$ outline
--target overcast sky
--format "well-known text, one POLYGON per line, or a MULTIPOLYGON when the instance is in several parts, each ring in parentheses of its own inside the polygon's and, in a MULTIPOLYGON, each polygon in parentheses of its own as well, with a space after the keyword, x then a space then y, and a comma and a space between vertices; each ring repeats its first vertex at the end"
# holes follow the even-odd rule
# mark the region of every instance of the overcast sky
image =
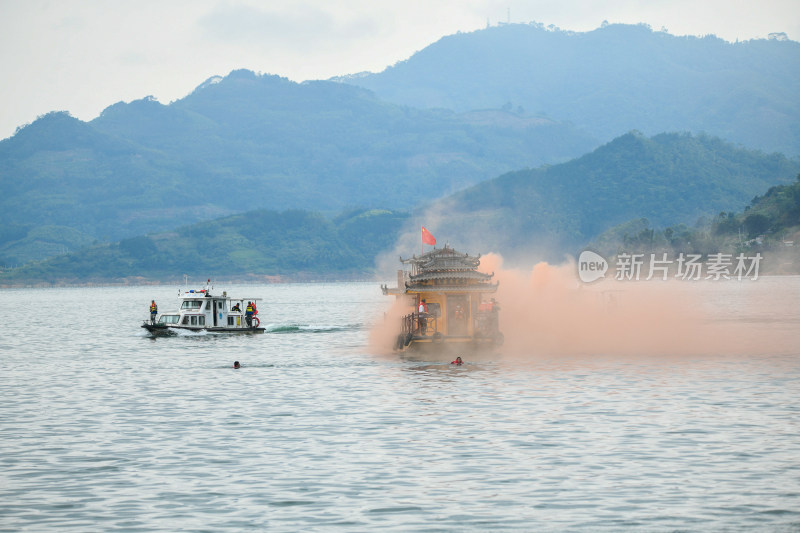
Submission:
POLYGON ((488 23, 535 21, 578 32, 596 29, 602 22, 645 23, 676 35, 716 35, 729 41, 765 38, 772 32, 786 32, 791 40, 800 40, 800 0, 503 0, 285 0, 0 0, 0 140, 13 134, 16 127, 33 121, 37 116, 53 110, 65 110, 83 120, 92 120, 108 105, 152 95, 164 104, 183 97, 206 79, 239 68, 284 76, 299 81, 365 71, 380 71, 448 34, 482 28, 488 23))

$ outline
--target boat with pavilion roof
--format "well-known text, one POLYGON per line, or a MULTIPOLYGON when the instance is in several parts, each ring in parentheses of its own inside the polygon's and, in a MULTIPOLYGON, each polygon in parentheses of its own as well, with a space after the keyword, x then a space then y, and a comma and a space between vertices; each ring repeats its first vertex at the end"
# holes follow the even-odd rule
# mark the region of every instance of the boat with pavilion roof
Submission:
POLYGON ((413 310, 402 317, 394 343, 394 349, 399 351, 412 350, 454 352, 480 351, 493 349, 503 343, 503 336, 499 329, 499 307, 493 296, 500 284, 492 281, 494 274, 479 273, 480 255, 474 257, 446 246, 408 259, 399 258, 404 267, 397 274, 397 287, 380 286, 384 295, 392 295, 413 310))

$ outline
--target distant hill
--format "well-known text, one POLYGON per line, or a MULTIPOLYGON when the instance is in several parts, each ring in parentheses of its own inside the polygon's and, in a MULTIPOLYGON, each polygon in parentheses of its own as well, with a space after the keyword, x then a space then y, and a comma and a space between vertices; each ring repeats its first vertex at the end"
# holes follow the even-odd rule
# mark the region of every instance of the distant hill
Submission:
POLYGON ((383 102, 366 90, 331 82, 294 83, 283 78, 238 70, 223 78, 211 78, 186 97, 166 106, 150 98, 109 106, 98 118, 87 124, 64 113, 50 113, 0 143, 0 225, 21 224, 12 241, 0 241, 0 263, 36 259, 51 249, 72 249, 88 240, 115 240, 254 209, 298 209, 334 213, 353 206, 377 206, 393 209, 409 209, 423 200, 436 198, 512 169, 571 159, 591 148, 596 142, 570 125, 498 111, 459 114, 447 111, 420 111, 383 102), (32 243, 27 227, 57 226, 74 230, 74 240, 32 243), (14 253, 4 258, 4 248, 14 253))
MULTIPOLYGON (((610 259, 621 253, 640 253, 645 254, 671 252, 674 259, 678 253, 699 254, 706 261, 711 254, 729 254, 733 259, 742 254, 746 257, 752 257, 759 252, 763 259, 760 265, 760 272, 772 274, 800 274, 800 173, 796 180, 793 184, 770 187, 763 196, 755 196, 748 206, 738 212, 721 212, 715 215, 701 218, 695 225, 678 224, 665 227, 651 224, 647 218, 629 221, 609 229, 596 239, 590 247, 610 259)), ((735 269, 731 266, 729 273, 735 269)))
POLYGON ((380 97, 399 104, 425 108, 445 108, 460 111, 500 107, 572 123, 604 141, 635 129, 651 135, 667 131, 705 132, 748 147, 794 155, 800 154, 800 42, 776 39, 730 43, 713 36, 681 37, 654 31, 644 25, 609 24, 590 32, 563 31, 536 24, 508 24, 445 37, 385 71, 337 78, 341 81, 373 90, 380 97))
POLYGON ((622 136, 582 157, 563 164, 509 173, 467 189, 429 207, 427 214, 438 223, 430 228, 440 234, 471 243, 473 247, 518 255, 534 251, 542 252, 550 259, 560 259, 560 253, 574 253, 577 247, 584 245, 612 226, 641 217, 660 227, 679 223, 694 224, 698 217, 742 209, 755 195, 776 184, 790 183, 800 169, 800 161, 777 154, 770 155, 741 148, 712 137, 686 134, 662 134, 649 138, 636 131, 622 136))
POLYGON ((291 280, 314 279, 346 279, 369 276, 374 272, 376 256, 393 246, 398 234, 408 217, 407 213, 385 210, 368 210, 358 209, 345 212, 331 219, 314 212, 295 210, 282 211, 260 210, 181 227, 177 230, 129 238, 116 243, 99 243, 76 252, 33 263, 0 273, 0 285, 84 283, 89 282, 156 281, 179 280, 184 274, 202 278, 247 279, 273 277, 291 280))
MULTIPOLYGON (((651 227, 672 227, 671 238, 689 240, 698 245, 704 241, 685 237, 698 220, 735 223, 746 228, 745 237, 754 232, 777 231, 797 223, 797 185, 786 187, 800 171, 800 161, 739 148, 716 138, 686 134, 662 134, 649 138, 635 131, 618 138, 592 152, 567 163, 508 173, 434 202, 414 214, 389 210, 349 210, 331 219, 317 212, 260 210, 127 239, 113 244, 99 243, 74 253, 31 264, 0 274, 0 285, 26 281, 53 282, 79 282, 141 278, 166 281, 187 274, 203 277, 279 276, 290 279, 323 279, 370 276, 374 271, 376 257, 414 234, 417 245, 420 222, 430 229, 443 245, 447 242, 477 252, 499 251, 511 261, 533 254, 540 258, 560 260, 613 227, 628 222, 614 230, 618 238, 651 239, 651 227), (753 206, 747 214, 738 218, 731 212, 744 209, 749 201, 753 206)), ((414 252, 414 244, 402 253, 414 252)))

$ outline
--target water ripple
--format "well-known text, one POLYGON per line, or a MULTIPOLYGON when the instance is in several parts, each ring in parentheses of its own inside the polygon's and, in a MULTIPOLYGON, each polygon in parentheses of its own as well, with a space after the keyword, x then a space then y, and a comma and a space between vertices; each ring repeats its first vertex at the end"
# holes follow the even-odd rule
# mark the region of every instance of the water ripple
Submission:
POLYGON ((22 321, 11 323, 16 336, 3 339, 0 391, 0 531, 325 531, 329 530, 448 531, 476 530, 615 531, 625 528, 645 531, 797 530, 800 524, 800 357, 773 355, 658 363, 608 357, 568 361, 553 359, 470 361, 464 366, 373 357, 366 353, 366 324, 382 313, 384 302, 370 283, 246 288, 268 298, 260 314, 282 308, 280 324, 321 326, 287 335, 206 335, 152 339, 142 336, 136 320, 152 297, 168 302, 167 290, 136 288, 10 291, 3 294, 11 308, 21 309, 34 300, 55 316, 86 309, 74 322, 44 332, 22 321), (232 360, 241 360, 244 368, 232 370, 232 360))

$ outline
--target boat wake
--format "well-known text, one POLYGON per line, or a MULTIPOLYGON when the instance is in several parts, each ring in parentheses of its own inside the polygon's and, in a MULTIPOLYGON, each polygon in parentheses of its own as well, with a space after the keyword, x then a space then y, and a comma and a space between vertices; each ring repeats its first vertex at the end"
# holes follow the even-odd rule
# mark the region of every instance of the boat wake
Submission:
POLYGON ((362 329, 362 325, 356 324, 340 326, 336 325, 327 325, 286 324, 282 325, 269 325, 265 326, 265 333, 280 334, 311 333, 328 333, 345 331, 362 329))
POLYGON ((168 331, 168 334, 177 336, 182 337, 193 337, 206 336, 214 333, 204 330, 196 330, 178 329, 174 329, 170 328, 168 331))

